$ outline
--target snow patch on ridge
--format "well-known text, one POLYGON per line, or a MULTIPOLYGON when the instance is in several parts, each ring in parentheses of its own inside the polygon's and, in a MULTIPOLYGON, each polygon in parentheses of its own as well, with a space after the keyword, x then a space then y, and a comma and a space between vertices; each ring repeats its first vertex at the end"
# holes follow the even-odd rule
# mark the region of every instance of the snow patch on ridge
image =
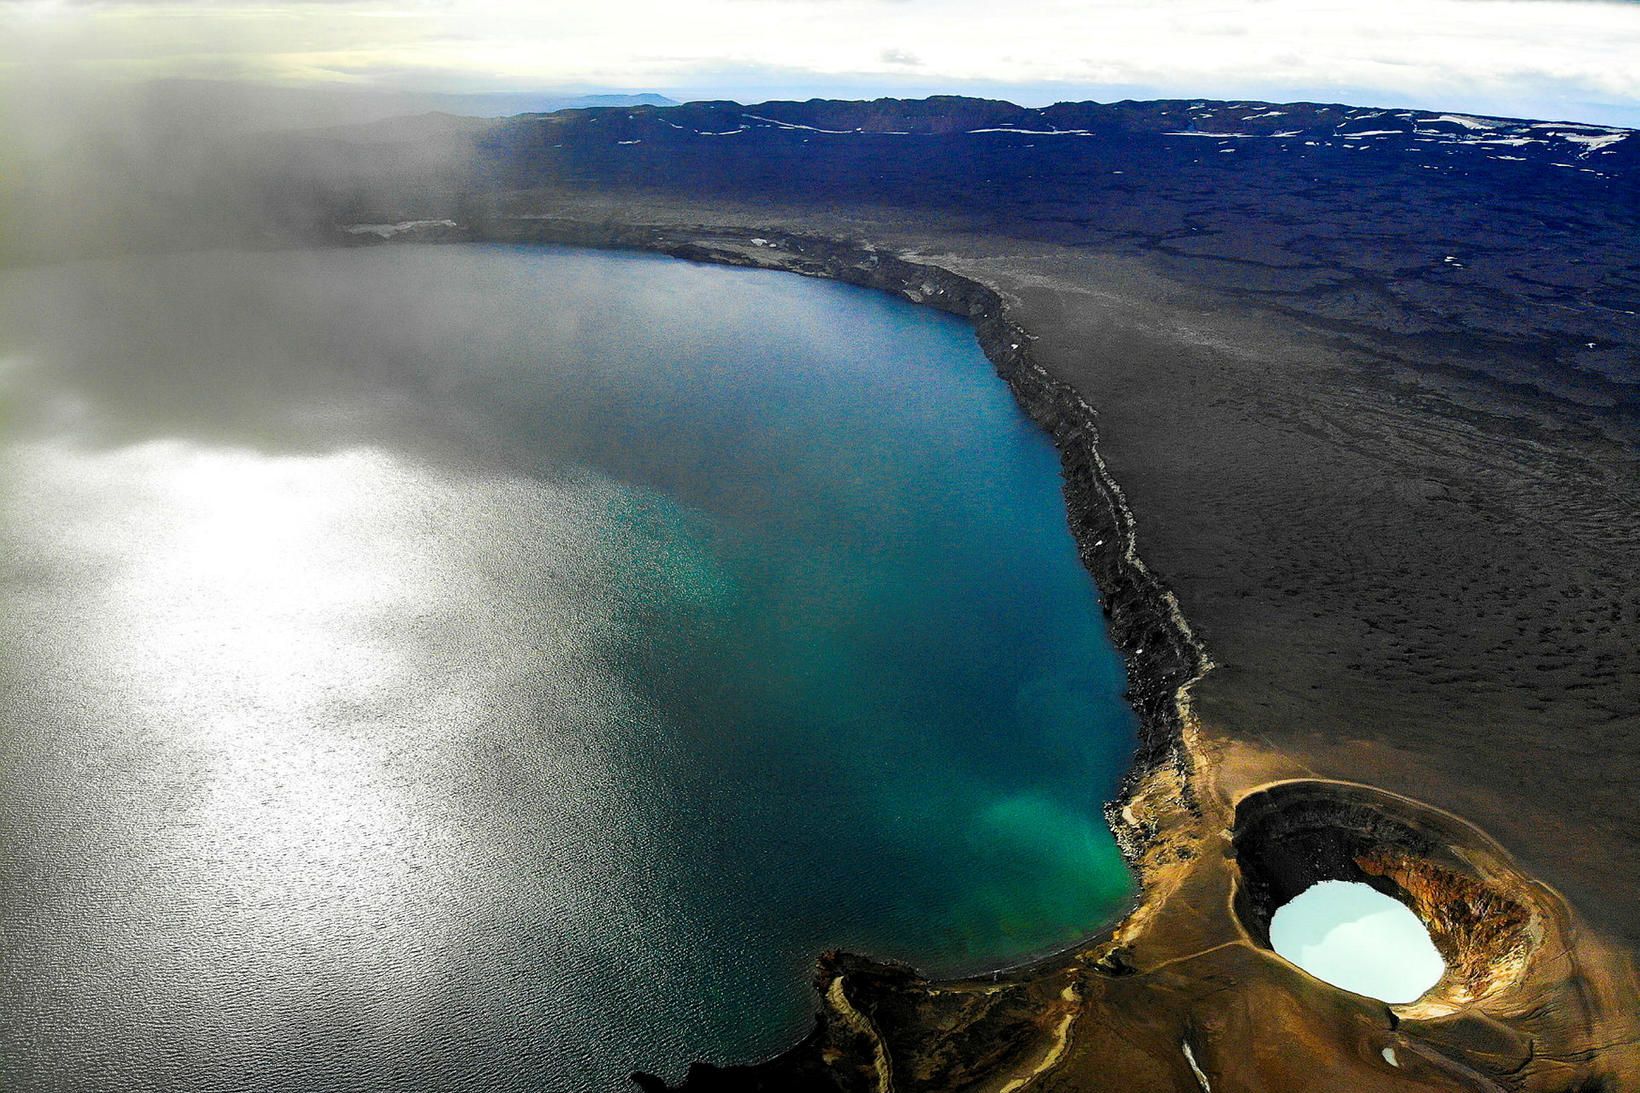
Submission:
POLYGON ((441 219, 437 220, 416 220, 393 223, 367 223, 344 225, 342 231, 354 235, 374 235, 385 240, 397 234, 429 228, 456 228, 457 224, 453 220, 441 219))
POLYGON ((1490 130, 1498 128, 1498 123, 1466 115, 1443 114, 1436 117, 1418 119, 1425 124, 1445 122, 1459 125, 1465 128, 1473 130, 1490 130))
POLYGON ((1030 135, 1053 135, 1090 136, 1094 134, 1089 130, 1039 130, 1011 127, 991 127, 965 131, 970 134, 991 133, 1008 133, 1030 135))
POLYGON ((833 135, 852 135, 860 130, 832 130, 796 123, 792 123, 748 113, 742 116, 750 119, 768 124, 782 129, 807 131, 833 135))

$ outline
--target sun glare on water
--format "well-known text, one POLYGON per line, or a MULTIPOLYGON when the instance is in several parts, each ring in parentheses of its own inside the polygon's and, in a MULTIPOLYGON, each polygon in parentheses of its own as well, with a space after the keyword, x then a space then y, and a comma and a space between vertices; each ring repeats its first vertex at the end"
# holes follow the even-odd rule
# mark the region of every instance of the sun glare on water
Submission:
POLYGON ((260 931, 288 931, 302 922, 301 908, 323 906, 332 929, 353 917, 362 932, 407 900, 437 899, 418 863, 447 859, 446 835, 428 824, 425 781, 446 776, 424 747, 438 727, 470 721, 467 696, 485 690, 475 672, 514 670, 506 652, 466 662, 452 652, 471 644, 462 638, 468 605, 484 598, 466 551, 472 505, 508 506, 508 486, 438 481, 372 449, 292 456, 171 441, 98 451, 49 443, 14 444, 8 453, 13 502, 28 512, 31 497, 53 497, 37 510, 67 515, 23 529, 27 556, 51 558, 61 578, 79 589, 74 618, 61 620, 73 661, 100 665, 96 678, 76 681, 90 701, 123 713, 147 752, 162 748, 174 773, 168 785, 134 794, 134 807, 162 814, 178 856, 209 847, 210 860, 173 858, 165 845, 155 848, 156 869, 177 871, 173 892, 217 916, 223 907, 241 907, 249 946, 260 931))
POLYGON ((397 811, 381 741, 361 738, 334 722, 334 713, 378 702, 404 668, 364 622, 414 601, 423 572, 407 543, 380 528, 383 504, 403 483, 387 457, 362 451, 316 456, 265 456, 247 451, 166 442, 101 453, 36 448, 25 467, 74 497, 72 524, 62 529, 68 556, 92 566, 105 557, 111 571, 97 584, 100 616, 82 632, 118 689, 189 772, 202 772, 186 821, 205 827, 220 850, 216 881, 260 896, 312 884, 316 871, 344 869, 360 880, 397 872, 386 858, 397 811))

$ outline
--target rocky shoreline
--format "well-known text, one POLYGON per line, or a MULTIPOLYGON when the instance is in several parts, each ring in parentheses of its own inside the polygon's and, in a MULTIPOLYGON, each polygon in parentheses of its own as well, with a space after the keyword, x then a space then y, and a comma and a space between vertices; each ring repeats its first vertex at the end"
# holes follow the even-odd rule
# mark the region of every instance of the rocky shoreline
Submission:
POLYGON ((443 227, 435 239, 568 245, 648 251, 685 260, 788 272, 830 279, 885 292, 965 318, 972 324, 979 345, 1026 414, 1049 435, 1058 454, 1069 524, 1081 561, 1098 586, 1113 641, 1126 658, 1129 673, 1128 699, 1139 718, 1139 748, 1115 798, 1105 805, 1106 818, 1130 867, 1140 875, 1145 850, 1157 832, 1122 815, 1141 785, 1158 769, 1174 770, 1188 806, 1194 808, 1189 776, 1193 761, 1185 742, 1189 687, 1212 667, 1211 659, 1164 582, 1145 565, 1137 548, 1137 521, 1099 452, 1096 410, 1071 385, 1050 375, 1031 354, 1032 335, 1009 317, 1005 300, 994 288, 936 265, 908 260, 869 243, 805 235, 740 232, 682 233, 657 226, 597 224, 565 219, 513 218, 481 221, 465 228, 443 227))

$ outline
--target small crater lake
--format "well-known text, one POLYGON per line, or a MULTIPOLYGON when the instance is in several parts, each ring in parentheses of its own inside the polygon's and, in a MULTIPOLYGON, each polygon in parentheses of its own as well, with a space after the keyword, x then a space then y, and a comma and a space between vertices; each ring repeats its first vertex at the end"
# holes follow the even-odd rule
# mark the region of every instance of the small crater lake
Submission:
POLYGON ((1347 990, 1394 1004, 1413 1002, 1435 985, 1445 972, 1445 964, 1421 919, 1405 905, 1363 883, 1331 880, 1318 882, 1275 911, 1270 923, 1271 946, 1276 952, 1315 977, 1347 990))
POLYGON ((776 1051, 808 1028, 813 958, 837 946, 951 973, 994 967, 1075 942, 1122 909, 1131 884, 1101 814, 1135 746, 1123 672, 1066 525, 1056 453, 1015 404, 962 320, 864 290, 786 275, 565 249, 455 246, 129 258, 0 274, 0 551, 7 609, 0 621, 0 936, 0 1086, 150 1089, 622 1089, 632 1068, 678 1077, 690 1059, 746 1060, 776 1051))

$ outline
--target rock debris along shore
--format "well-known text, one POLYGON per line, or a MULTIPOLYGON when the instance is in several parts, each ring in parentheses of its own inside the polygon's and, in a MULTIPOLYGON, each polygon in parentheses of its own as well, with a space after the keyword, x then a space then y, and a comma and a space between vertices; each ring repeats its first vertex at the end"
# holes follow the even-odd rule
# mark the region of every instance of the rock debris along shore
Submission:
MULTIPOLYGON (((987 976, 935 983, 904 966, 841 953, 823 954, 815 976, 819 1012, 810 1035, 780 1056, 748 1067, 694 1063, 679 1090, 902 1090, 960 1088, 1196 1089, 1205 1078, 1215 1090, 1608 1090, 1640 1077, 1640 992, 1628 954, 1584 928, 1559 894, 1524 873, 1495 842, 1459 818, 1402 796, 1307 773, 1289 757, 1203 726, 1191 710, 1190 689, 1213 665, 1172 593, 1139 557, 1134 516, 1099 452, 1096 414, 1084 397, 1033 359, 1032 334, 1010 318, 1002 293, 969 277, 865 243, 805 235, 608 224, 535 217, 472 224, 438 238, 634 248, 696 260, 827 277, 889 292, 969 318, 984 350, 1029 416, 1049 432, 1060 455, 1069 519, 1082 559, 1102 591, 1114 641, 1129 659, 1131 702, 1141 718, 1139 753, 1106 815, 1141 888, 1125 919, 1068 952, 987 976), (1427 923, 1449 969, 1439 984, 1415 1003, 1391 1007, 1338 990, 1300 973, 1269 951, 1268 921, 1275 908, 1311 884, 1328 878, 1364 882, 1407 903, 1427 923)), ((646 1091, 672 1088, 660 1077, 634 1075, 646 1091)))

